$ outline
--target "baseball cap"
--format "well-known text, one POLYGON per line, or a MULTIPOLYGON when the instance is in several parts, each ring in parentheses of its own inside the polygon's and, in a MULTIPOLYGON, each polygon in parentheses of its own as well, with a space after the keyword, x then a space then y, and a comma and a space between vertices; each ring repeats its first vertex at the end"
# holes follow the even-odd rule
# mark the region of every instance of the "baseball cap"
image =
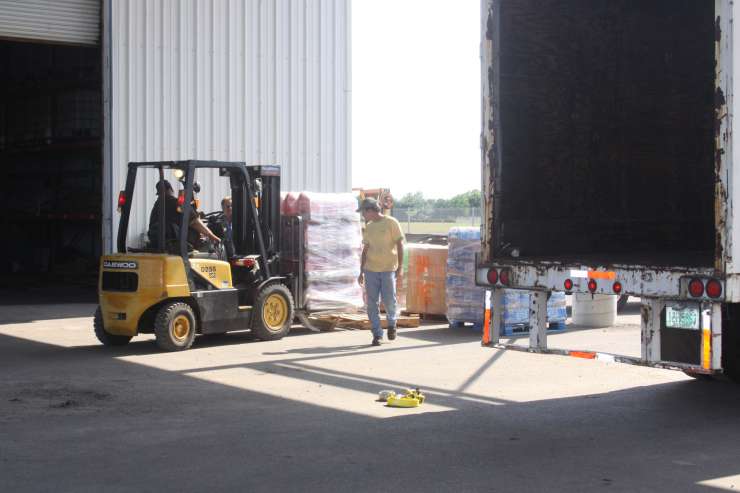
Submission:
POLYGON ((373 198, 366 198, 362 200, 362 201, 359 207, 356 212, 360 212, 364 210, 371 209, 377 211, 381 210, 377 200, 373 198))

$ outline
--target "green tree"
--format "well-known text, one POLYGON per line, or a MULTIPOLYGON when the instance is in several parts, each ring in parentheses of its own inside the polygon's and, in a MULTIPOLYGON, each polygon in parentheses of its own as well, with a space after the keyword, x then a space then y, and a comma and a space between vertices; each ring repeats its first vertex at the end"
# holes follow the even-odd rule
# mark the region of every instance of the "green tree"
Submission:
POLYGON ((450 199, 450 207, 467 208, 477 208, 481 206, 481 194, 480 190, 472 190, 455 196, 450 199))
POLYGON ((426 201, 423 196, 423 192, 416 192, 412 194, 408 193, 399 200, 395 201, 394 208, 409 209, 422 209, 426 205, 426 201))

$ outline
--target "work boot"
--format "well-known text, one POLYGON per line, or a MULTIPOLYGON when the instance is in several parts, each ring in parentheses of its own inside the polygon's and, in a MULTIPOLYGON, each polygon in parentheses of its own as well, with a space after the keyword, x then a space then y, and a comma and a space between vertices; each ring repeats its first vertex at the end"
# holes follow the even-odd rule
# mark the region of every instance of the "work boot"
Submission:
POLYGON ((396 336, 396 328, 394 327, 389 327, 388 329, 387 336, 389 340, 395 340, 396 336))
POLYGON ((372 342, 372 346, 380 346, 381 344, 381 342, 380 337, 373 337, 372 342))

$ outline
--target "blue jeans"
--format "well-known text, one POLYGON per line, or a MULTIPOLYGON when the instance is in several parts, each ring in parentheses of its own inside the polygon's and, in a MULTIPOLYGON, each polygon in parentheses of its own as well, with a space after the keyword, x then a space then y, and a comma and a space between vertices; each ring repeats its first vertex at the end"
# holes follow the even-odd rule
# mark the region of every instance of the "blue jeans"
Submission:
POLYGON ((379 302, 381 297, 385 306, 388 323, 388 328, 395 328, 397 316, 396 311, 396 275, 394 271, 388 272, 377 272, 365 271, 364 274, 367 297, 367 311, 372 327, 372 332, 374 337, 382 338, 383 334, 379 311, 379 302))

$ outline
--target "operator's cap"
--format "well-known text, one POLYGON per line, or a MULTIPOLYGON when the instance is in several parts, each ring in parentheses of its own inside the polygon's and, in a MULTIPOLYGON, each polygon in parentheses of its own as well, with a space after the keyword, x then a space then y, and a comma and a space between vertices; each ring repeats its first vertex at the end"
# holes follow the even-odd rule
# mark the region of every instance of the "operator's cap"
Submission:
POLYGON ((370 209, 379 212, 381 209, 379 205, 377 200, 373 198, 364 198, 356 212, 361 212, 370 209))
POLYGON ((157 194, 158 196, 163 190, 166 191, 173 191, 173 189, 169 181, 164 179, 158 182, 156 186, 157 194))

